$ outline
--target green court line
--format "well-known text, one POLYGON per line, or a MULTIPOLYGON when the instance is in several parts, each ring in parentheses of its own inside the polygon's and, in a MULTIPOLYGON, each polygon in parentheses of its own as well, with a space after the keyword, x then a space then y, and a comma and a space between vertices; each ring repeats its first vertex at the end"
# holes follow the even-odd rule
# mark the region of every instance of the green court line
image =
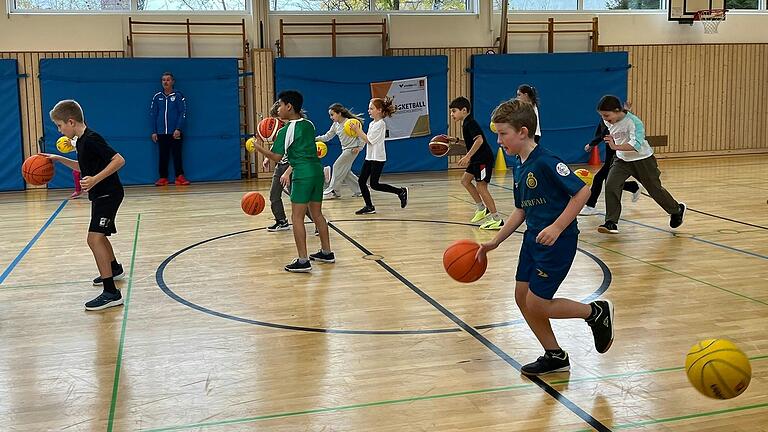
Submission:
MULTIPOLYGON (((381 401, 299 411, 278 413, 235 419, 206 422, 144 430, 144 432, 157 432, 176 431, 188 429, 247 423, 270 419, 299 416, 312 414, 336 412, 371 407, 447 398, 489 393, 502 392, 536 387, 532 382, 510 386, 498 387, 433 395, 381 401)), ((670 367, 651 370, 582 378, 556 380, 548 382, 550 385, 569 384, 645 375, 684 370, 684 367, 670 367)), ((749 358, 754 362, 768 359, 768 354, 749 358)))
MULTIPOLYGON (((648 420, 615 425, 611 425, 611 428, 616 429, 629 429, 651 425, 659 424, 704 417, 710 417, 718 415, 768 407, 768 403, 759 403, 761 404, 756 404, 737 407, 718 410, 706 412, 696 413, 679 416, 648 420)), ((576 432, 593 432, 593 429, 582 429, 576 432)))
POLYGON ((696 278, 688 275, 683 274, 673 270, 651 262, 629 255, 623 253, 592 242, 586 241, 580 238, 579 243, 586 243, 593 246, 616 254, 648 265, 656 268, 676 275, 711 287, 760 304, 768 306, 768 302, 762 301, 734 291, 729 290, 708 282, 696 278))
POLYGON ((111 432, 113 429, 119 382, 126 331, 127 321, 129 309, 131 292, 134 278, 133 277, 135 266, 135 261, 141 217, 141 212, 137 216, 131 258, 129 280, 124 299, 122 326, 115 368, 113 386, 108 420, 107 431, 111 432))

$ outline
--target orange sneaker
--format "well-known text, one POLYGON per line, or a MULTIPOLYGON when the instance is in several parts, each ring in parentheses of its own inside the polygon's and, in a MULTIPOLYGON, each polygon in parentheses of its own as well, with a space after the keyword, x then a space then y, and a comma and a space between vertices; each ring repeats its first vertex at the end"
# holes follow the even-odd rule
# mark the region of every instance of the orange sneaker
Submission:
POLYGON ((178 185, 182 185, 185 186, 190 184, 190 181, 187 180, 184 176, 185 175, 178 175, 175 181, 175 185, 180 186, 178 185))

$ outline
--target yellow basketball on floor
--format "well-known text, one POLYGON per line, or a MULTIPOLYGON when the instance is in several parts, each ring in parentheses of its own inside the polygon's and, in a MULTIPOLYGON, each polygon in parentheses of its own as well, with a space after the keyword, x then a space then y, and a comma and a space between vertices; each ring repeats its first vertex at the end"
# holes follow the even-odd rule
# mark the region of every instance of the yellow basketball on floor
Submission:
POLYGON ((327 153, 327 146, 324 142, 320 141, 316 141, 317 153, 318 157, 321 158, 325 157, 327 153))
POLYGON ((347 119, 344 123, 343 129, 344 129, 345 134, 346 134, 351 137, 356 137, 357 133, 350 127, 354 124, 355 124, 359 127, 363 126, 362 125, 360 121, 356 119, 352 118, 353 119, 347 119))
POLYGON ((586 169, 578 169, 574 171, 574 174, 587 184, 589 186, 591 186, 593 182, 594 177, 593 173, 586 169))
POLYGON ((255 139, 254 137, 250 137, 245 143, 245 149, 249 152, 254 152, 255 150, 255 139))
POLYGON ((751 381, 751 367, 748 357, 733 343, 724 339, 709 339, 700 342, 692 347, 687 356, 685 364, 687 376, 692 385, 701 393, 711 398, 720 399, 729 399, 737 396, 745 391, 751 381))
POLYGON ((490 130, 494 133, 498 133, 494 122, 492 120, 490 123, 490 130))
POLYGON ((61 153, 68 153, 74 151, 75 147, 67 136, 62 136, 57 140, 56 144, 57 150, 61 153))

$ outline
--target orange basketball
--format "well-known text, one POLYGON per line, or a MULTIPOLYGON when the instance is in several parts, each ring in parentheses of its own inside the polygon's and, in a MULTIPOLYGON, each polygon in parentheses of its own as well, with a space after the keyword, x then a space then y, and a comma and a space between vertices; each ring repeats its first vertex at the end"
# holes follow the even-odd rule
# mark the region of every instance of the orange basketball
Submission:
POLYGON ((42 185, 47 183, 54 177, 54 163, 48 158, 41 155, 32 155, 23 162, 22 169, 22 175, 26 182, 32 185, 42 185))
POLYGON ((248 192, 242 197, 241 202, 241 208, 246 214, 254 216, 260 214, 264 210, 265 206, 265 199, 260 193, 256 192, 248 192))
POLYGON ((432 155, 439 157, 444 156, 448 153, 449 149, 449 136, 442 134, 444 135, 438 135, 432 138, 429 144, 429 149, 432 155))
POLYGON ((459 282, 468 283, 476 281, 482 277, 487 267, 487 260, 481 262, 475 259, 475 255, 480 245, 472 240, 457 240, 449 246, 444 253, 443 258, 443 264, 446 271, 453 279, 459 282))
POLYGON ((273 141, 276 135, 278 130, 283 126, 283 122, 280 120, 272 117, 268 117, 261 120, 258 125, 257 131, 259 135, 264 141, 271 142, 273 141))

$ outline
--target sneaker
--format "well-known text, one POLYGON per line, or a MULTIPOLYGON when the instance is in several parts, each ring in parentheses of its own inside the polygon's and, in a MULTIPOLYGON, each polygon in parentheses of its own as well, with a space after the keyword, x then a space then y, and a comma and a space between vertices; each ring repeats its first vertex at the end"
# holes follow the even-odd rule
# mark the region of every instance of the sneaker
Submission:
POLYGON ((475 223, 480 221, 486 218, 490 213, 488 209, 486 208, 485 208, 481 210, 477 210, 474 215, 470 222, 475 223))
POLYGON ((631 200, 633 202, 637 202, 640 198, 642 194, 642 192, 640 188, 638 186, 638 190, 632 193, 631 200))
POLYGON ((323 195, 323 200, 329 200, 339 198, 341 196, 334 191, 329 191, 331 192, 325 192, 323 195))
MULTIPOLYGON (((112 268, 113 280, 117 281, 122 279, 125 277, 125 273, 121 264, 116 264, 118 265, 112 268)), ((99 276, 93 279, 93 286, 101 286, 103 283, 103 279, 99 276)))
POLYGON ((273 232, 290 230, 290 226, 287 221, 283 220, 282 221, 278 220, 272 225, 266 228, 268 232, 273 232))
POLYGON ((289 264, 284 267, 285 270, 289 272, 300 273, 306 273, 311 272, 312 268, 310 261, 304 262, 306 263, 301 263, 297 257, 289 264))
POLYGON ((363 196, 361 192, 356 192, 351 196, 356 197, 361 197, 363 196))
POLYGON ((405 208, 407 206, 408 198, 408 189, 407 187, 403 187, 398 195, 401 204, 401 208, 405 208))
POLYGON ((372 214, 376 213, 375 207, 371 206, 365 206, 354 213, 357 215, 372 214))
POLYGON ((333 252, 329 252, 328 254, 324 254, 321 250, 316 253, 312 254, 309 255, 309 259, 315 261, 317 261, 327 263, 334 263, 335 261, 335 256, 333 252))
POLYGON ((540 356, 535 362, 524 365, 521 369, 521 373, 528 376, 537 376, 551 373, 564 372, 568 372, 570 369, 570 364, 568 355, 564 350, 561 354, 556 355, 546 351, 544 356, 540 356))
POLYGON ((587 206, 585 205, 584 207, 579 214, 581 216, 586 216, 597 215, 601 213, 596 209, 597 208, 587 206))
POLYGON ((169 183, 167 178, 159 178, 155 183, 156 186, 165 186, 169 183))
POLYGON ((175 181, 175 185, 178 186, 183 186, 190 185, 190 181, 187 180, 184 176, 185 175, 178 175, 175 181))
POLYGON ((500 230, 503 225, 504 225, 504 221, 502 219, 494 220, 496 219, 492 219, 479 226, 479 229, 484 230, 500 230))
POLYGON ((78 199, 82 194, 82 192, 80 191, 75 191, 71 194, 70 199, 78 199))
POLYGON ((325 166, 323 169, 325 183, 329 183, 331 179, 331 167, 329 166, 325 166))
POLYGON ((597 227, 597 231, 601 233, 618 234, 619 232, 618 228, 616 224, 612 222, 607 222, 597 227))
POLYGON ((687 207, 684 203, 679 203, 679 212, 670 216, 670 222, 669 224, 671 228, 676 228, 682 225, 684 217, 685 212, 687 207))
POLYGON ((606 353, 612 344, 614 336, 613 327, 614 312, 612 303, 607 300, 597 300, 589 304, 598 310, 597 316, 591 320, 587 320, 587 324, 591 327, 595 343, 596 350, 600 353, 606 353))
POLYGON ((112 307, 118 306, 123 304, 123 298, 118 290, 115 294, 111 293, 103 292, 97 297, 89 302, 85 303, 85 310, 93 311, 97 310, 101 310, 112 307))
MULTIPOLYGON (((314 232, 314 236, 319 236, 319 232, 318 228, 315 228, 314 232)), ((310 258, 311 260, 311 255, 310 258)))

